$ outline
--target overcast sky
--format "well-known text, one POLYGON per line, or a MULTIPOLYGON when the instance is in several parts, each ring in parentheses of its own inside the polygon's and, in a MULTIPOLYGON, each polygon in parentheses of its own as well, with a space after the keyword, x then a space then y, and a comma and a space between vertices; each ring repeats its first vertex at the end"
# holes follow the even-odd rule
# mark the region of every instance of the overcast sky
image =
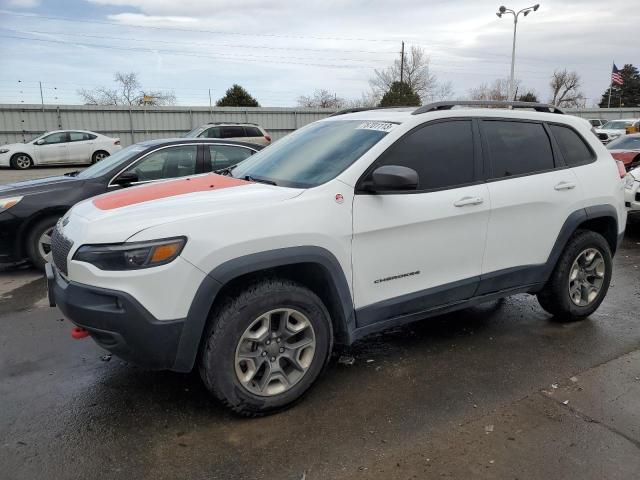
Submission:
MULTIPOLYGON (((243 85, 265 106, 293 106, 297 97, 323 87, 344 98, 356 98, 369 88, 368 81, 375 68, 383 68, 399 55, 400 42, 424 47, 431 57, 431 71, 442 81, 452 81, 455 98, 464 98, 470 88, 509 74, 513 25, 511 17, 497 18, 495 14, 500 0, 321 0, 0 0, 0 103, 40 103, 38 80, 43 82, 45 103, 78 103, 77 89, 111 84, 114 71, 137 71, 145 88, 174 90, 180 105, 207 105, 209 88, 215 102, 233 82, 243 85)), ((518 22, 516 76, 542 100, 549 100, 548 78, 555 68, 566 68, 579 72, 589 105, 598 100, 610 81, 611 62, 640 64, 638 0, 543 0, 540 9, 518 22)), ((506 6, 517 10, 531 4, 518 0, 506 6)))

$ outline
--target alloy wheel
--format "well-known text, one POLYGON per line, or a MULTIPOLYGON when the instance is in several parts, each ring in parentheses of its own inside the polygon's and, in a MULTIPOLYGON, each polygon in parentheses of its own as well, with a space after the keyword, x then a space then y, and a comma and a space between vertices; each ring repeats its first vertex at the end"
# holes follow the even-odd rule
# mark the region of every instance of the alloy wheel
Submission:
POLYGON ((279 308, 267 312, 255 319, 242 335, 237 345, 235 355, 235 369, 237 377, 242 386, 252 393, 259 396, 271 396, 280 394, 289 390, 302 379, 310 367, 314 357, 316 342, 314 329, 308 318, 300 311, 290 308, 279 308))
POLYGON ((38 240, 37 246, 39 255, 46 262, 51 263, 52 259, 51 246, 51 238, 54 228, 55 227, 50 227, 43 232, 38 240))
POLYGON ((20 155, 15 158, 15 164, 18 168, 22 169, 26 169, 30 167, 31 163, 31 159, 28 156, 24 155, 20 155))
POLYGON ((95 164, 96 163, 102 160, 107 157, 109 155, 103 152, 99 152, 94 155, 95 160, 95 164))
POLYGON ((606 271, 606 265, 602 253, 598 250, 594 248, 589 248, 582 251, 574 261, 569 274, 569 295, 573 303, 578 306, 583 307, 590 305, 598 296, 604 282, 606 271))

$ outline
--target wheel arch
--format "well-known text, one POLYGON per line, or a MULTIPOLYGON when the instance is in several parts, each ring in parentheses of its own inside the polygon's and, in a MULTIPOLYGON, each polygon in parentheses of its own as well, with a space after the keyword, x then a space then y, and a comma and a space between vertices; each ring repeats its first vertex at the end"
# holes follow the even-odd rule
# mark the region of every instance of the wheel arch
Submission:
POLYGON ((31 164, 32 166, 36 165, 35 155, 28 153, 24 151, 19 151, 14 153, 10 156, 10 161, 13 161, 14 158, 20 155, 24 155, 30 158, 31 160, 31 164))
POLYGON ((260 278, 276 277, 289 279, 304 285, 318 295, 324 303, 330 313, 335 339, 339 343, 351 343, 351 335, 355 327, 354 308, 348 283, 340 264, 334 255, 324 248, 311 246, 299 246, 256 253, 230 260, 218 266, 207 275, 198 289, 188 313, 181 336, 173 370, 182 371, 191 371, 201 347, 202 337, 210 313, 216 304, 245 285, 260 278))
POLYGON ((618 231, 617 210, 611 205, 594 205, 577 210, 570 214, 564 223, 562 227, 545 265, 543 277, 545 282, 551 275, 560 256, 574 233, 581 229, 594 231, 602 235, 608 241, 613 256, 619 243, 618 231))
POLYGON ((59 215, 60 217, 64 215, 70 207, 60 206, 53 206, 40 210, 29 217, 21 224, 17 233, 18 240, 16 243, 16 252, 17 258, 26 258, 26 247, 25 243, 27 236, 33 225, 44 218, 59 215))

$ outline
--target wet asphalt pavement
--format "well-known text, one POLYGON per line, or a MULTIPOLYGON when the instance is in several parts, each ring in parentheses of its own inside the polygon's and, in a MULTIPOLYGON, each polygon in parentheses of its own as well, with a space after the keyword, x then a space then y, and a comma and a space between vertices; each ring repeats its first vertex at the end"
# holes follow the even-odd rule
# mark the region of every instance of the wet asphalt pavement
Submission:
POLYGON ((349 349, 336 353, 326 373, 301 403, 285 413, 258 419, 243 419, 230 414, 209 397, 196 373, 147 372, 111 357, 89 340, 75 341, 70 336, 70 326, 56 309, 43 308, 44 281, 37 279, 3 297, 0 316, 0 479, 70 478, 213 479, 448 478, 636 478, 640 468, 640 292, 640 224, 629 225, 624 245, 616 256, 613 285, 602 307, 586 322, 555 324, 531 296, 523 295, 431 319, 362 340, 349 349), (337 361, 340 354, 353 356, 356 362, 349 366, 337 361))

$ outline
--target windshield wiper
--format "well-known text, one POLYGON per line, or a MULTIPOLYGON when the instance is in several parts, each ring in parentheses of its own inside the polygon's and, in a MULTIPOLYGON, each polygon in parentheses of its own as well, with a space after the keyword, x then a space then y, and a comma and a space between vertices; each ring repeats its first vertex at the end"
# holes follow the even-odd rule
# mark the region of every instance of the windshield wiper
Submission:
POLYGON ((235 167, 235 165, 232 166, 217 170, 214 170, 213 173, 226 176, 232 176, 231 172, 235 167))
POLYGON ((259 183, 267 184, 277 186, 276 182, 275 182, 271 180, 254 177, 250 175, 245 175, 244 180, 251 181, 259 183))
POLYGON ((65 176, 71 177, 75 177, 81 172, 78 170, 70 172, 69 172, 62 174, 65 176))

